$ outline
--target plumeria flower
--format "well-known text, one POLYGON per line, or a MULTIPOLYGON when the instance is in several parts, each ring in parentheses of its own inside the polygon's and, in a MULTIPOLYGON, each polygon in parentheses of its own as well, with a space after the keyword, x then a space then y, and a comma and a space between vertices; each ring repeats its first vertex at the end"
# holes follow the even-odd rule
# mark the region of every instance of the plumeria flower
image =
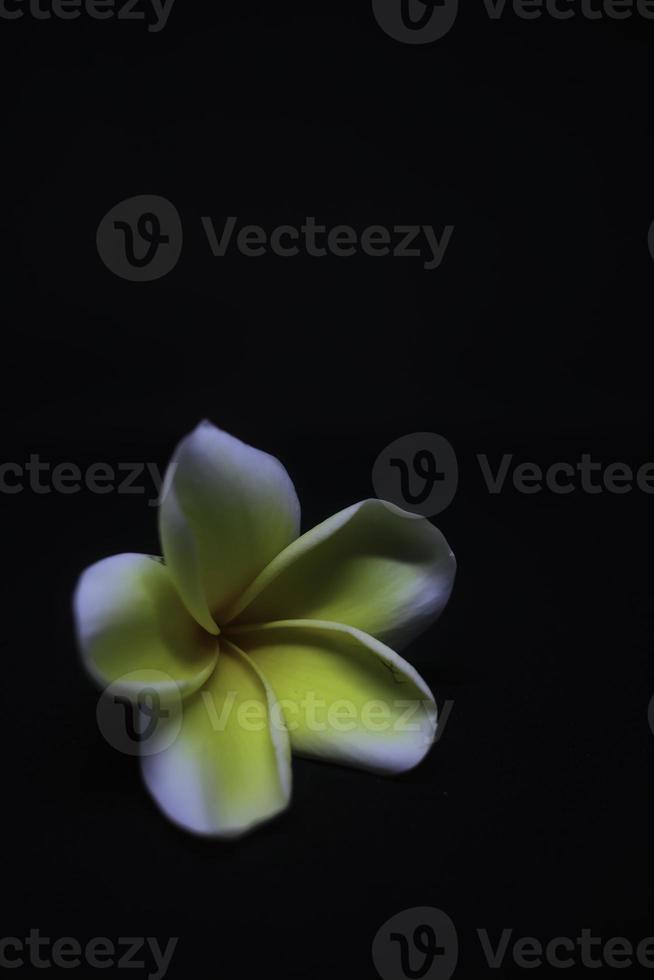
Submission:
POLYGON ((400 773, 418 765, 434 741, 437 711, 431 691, 412 666, 394 651, 433 622, 448 601, 455 574, 455 559, 443 535, 428 521, 375 498, 353 505, 300 536, 300 505, 291 479, 279 460, 204 422, 179 443, 166 474, 159 515, 163 559, 141 554, 120 554, 95 563, 81 575, 73 603, 83 663, 101 686, 120 685, 130 697, 147 686, 167 705, 173 693, 181 707, 161 712, 155 736, 162 748, 141 754, 144 782, 160 809, 181 828, 203 835, 237 836, 286 809, 291 796, 291 752, 383 773, 400 773), (245 724, 242 708, 258 707, 260 724, 245 724))

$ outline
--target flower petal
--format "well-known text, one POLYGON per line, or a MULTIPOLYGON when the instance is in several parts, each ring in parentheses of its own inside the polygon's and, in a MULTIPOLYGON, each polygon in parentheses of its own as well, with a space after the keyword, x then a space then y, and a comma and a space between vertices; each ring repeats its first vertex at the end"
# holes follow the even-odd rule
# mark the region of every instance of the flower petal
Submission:
POLYGON ((441 532, 426 520, 380 500, 368 500, 350 507, 309 531, 286 548, 258 577, 228 614, 237 624, 274 621, 280 619, 313 619, 345 623, 398 646, 422 630, 434 620, 444 607, 452 590, 456 566, 454 556, 441 532))
MULTIPOLYGON (((175 741, 157 754, 155 746, 149 746, 150 755, 142 758, 142 770, 146 786, 161 809, 175 824, 199 834, 232 837, 240 835, 286 808, 290 799, 291 786, 290 747, 281 712, 276 707, 275 695, 256 667, 242 651, 221 639, 221 655, 213 675, 204 688, 182 705, 183 715, 180 733, 175 741)), ((166 730, 162 725, 154 737, 166 744, 166 730)), ((166 724, 179 724, 178 719, 171 718, 166 724)))
POLYGON ((181 602, 168 569, 158 558, 130 553, 112 556, 88 567, 79 579, 74 598, 74 611, 78 638, 84 663, 94 680, 103 686, 113 684, 118 691, 121 687, 121 678, 130 674, 124 685, 124 693, 136 696, 144 686, 153 687, 161 693, 168 683, 162 680, 162 674, 168 677, 172 693, 185 696, 196 690, 212 672, 217 658, 217 641, 196 623, 181 602))
POLYGON ((246 444, 204 421, 178 445, 166 475, 160 512, 160 530, 163 550, 185 604, 197 621, 211 632, 217 634, 223 612, 267 564, 299 534, 300 504, 290 477, 277 459, 246 444))
POLYGON ((342 624, 312 621, 288 621, 239 628, 232 637, 249 655, 273 688, 284 713, 293 751, 306 755, 384 773, 402 772, 418 764, 430 748, 436 732, 437 709, 431 692, 414 668, 388 647, 361 631, 342 624))

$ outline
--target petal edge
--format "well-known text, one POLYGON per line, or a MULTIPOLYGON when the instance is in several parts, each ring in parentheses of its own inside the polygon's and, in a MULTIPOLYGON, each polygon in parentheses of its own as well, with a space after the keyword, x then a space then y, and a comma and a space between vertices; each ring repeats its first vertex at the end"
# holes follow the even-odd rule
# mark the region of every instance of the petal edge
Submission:
POLYGON ((312 529, 293 542, 266 567, 229 611, 225 621, 236 625, 292 619, 313 619, 348 624, 395 646, 403 645, 433 622, 446 605, 452 590, 456 569, 454 555, 442 533, 425 518, 404 511, 389 503, 374 499, 353 505, 312 529))

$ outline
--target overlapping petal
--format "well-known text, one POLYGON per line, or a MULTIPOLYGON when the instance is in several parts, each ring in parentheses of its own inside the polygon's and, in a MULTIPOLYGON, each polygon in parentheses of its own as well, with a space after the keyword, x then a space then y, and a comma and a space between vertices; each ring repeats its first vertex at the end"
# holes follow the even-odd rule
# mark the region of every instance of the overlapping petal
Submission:
POLYGON ((225 610, 273 558, 296 538, 299 532, 300 506, 294 487, 283 465, 269 454, 253 448, 204 421, 179 444, 166 474, 160 511, 160 531, 164 554, 185 604, 197 621, 210 632, 217 633, 225 610))
POLYGON ((273 622, 234 631, 231 640, 245 650, 274 690, 286 718, 292 749, 301 754, 386 773, 402 772, 418 764, 430 748, 436 731, 437 711, 431 691, 412 666, 391 649, 362 631, 341 624, 315 621, 273 622))
POLYGON ((288 805, 291 792, 290 751, 384 773, 400 773, 418 764, 432 745, 438 721, 433 695, 418 673, 391 648, 405 643, 435 620, 449 599, 457 564, 444 536, 429 521, 378 500, 367 500, 346 509, 299 538, 299 503, 291 479, 279 461, 204 422, 179 444, 166 474, 160 512, 160 531, 165 561, 144 555, 120 554, 91 566, 80 578, 73 605, 84 664, 97 681, 136 698, 146 686, 169 698, 152 735, 141 745, 143 778, 158 807, 177 825, 201 835, 235 837, 276 815, 288 805))
POLYGON ((431 623, 445 606, 453 585, 456 567, 454 556, 442 533, 427 520, 379 500, 368 500, 345 509, 300 537, 275 558, 228 611, 227 618, 237 624, 265 622, 281 619, 316 619, 348 624, 396 646, 403 644, 431 623))
MULTIPOLYGON (((237 836, 279 813, 289 804, 291 789, 290 751, 287 733, 272 690, 257 668, 243 652, 221 638, 221 654, 214 673, 203 689, 183 704, 181 730, 172 744, 157 753, 156 741, 148 745, 149 754, 142 759, 142 769, 146 785, 158 805, 171 820, 183 828, 202 835, 237 836)), ((159 727, 154 737, 165 745, 168 741, 166 726, 179 724, 179 720, 173 717, 159 727)))
POLYGON ((123 692, 137 694, 144 686, 153 687, 163 694, 166 685, 183 696, 191 695, 210 675, 217 660, 217 640, 198 625, 182 603, 168 569, 159 559, 145 555, 128 553, 112 556, 89 567, 80 578, 74 598, 74 610, 78 637, 84 663, 95 680, 104 686, 115 683, 117 691, 121 689, 121 679, 128 675, 123 692), (162 681, 162 674, 171 679, 162 681))

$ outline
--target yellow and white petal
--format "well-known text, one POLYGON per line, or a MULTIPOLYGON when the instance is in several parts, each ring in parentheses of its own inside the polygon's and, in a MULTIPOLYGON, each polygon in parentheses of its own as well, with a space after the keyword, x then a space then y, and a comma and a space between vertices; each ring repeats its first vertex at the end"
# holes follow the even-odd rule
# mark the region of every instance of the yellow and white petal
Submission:
POLYGON ((281 619, 315 619, 345 623, 398 646, 428 626, 444 608, 452 589, 456 567, 455 558, 442 533, 427 520, 379 500, 368 500, 347 508, 305 534, 290 545, 261 573, 228 614, 235 624, 265 622, 281 619))
MULTIPOLYGON (((148 744, 148 755, 142 758, 142 770, 146 786, 162 811, 176 824, 197 834, 230 837, 240 836, 285 809, 289 803, 291 791, 290 746, 283 716, 270 686, 246 654, 221 638, 221 655, 213 675, 204 688, 183 704, 181 730, 172 744, 157 753, 155 744, 148 744)), ((172 718, 160 726, 154 737, 166 745, 166 725, 179 723, 179 719, 172 718)))
POLYGON ((153 688, 162 696, 168 687, 174 699, 187 696, 197 690, 212 673, 217 659, 217 640, 196 623, 181 601, 169 571, 160 559, 145 555, 125 553, 109 557, 87 568, 81 576, 74 597, 74 612, 77 634, 84 664, 96 683, 136 698, 143 688, 153 688))
POLYGON ((273 688, 284 713, 293 751, 308 756, 384 773, 399 773, 412 768, 422 760, 433 743, 437 725, 437 710, 432 693, 415 669, 390 648, 361 631, 342 624, 312 621, 294 621, 239 628, 231 637, 250 657, 273 688))
POLYGON ((297 537, 299 532, 300 506, 292 481, 281 463, 272 456, 249 446, 207 422, 203 422, 179 444, 166 474, 160 511, 160 533, 164 554, 185 604, 196 620, 210 632, 217 633, 223 612, 275 556, 297 537))

